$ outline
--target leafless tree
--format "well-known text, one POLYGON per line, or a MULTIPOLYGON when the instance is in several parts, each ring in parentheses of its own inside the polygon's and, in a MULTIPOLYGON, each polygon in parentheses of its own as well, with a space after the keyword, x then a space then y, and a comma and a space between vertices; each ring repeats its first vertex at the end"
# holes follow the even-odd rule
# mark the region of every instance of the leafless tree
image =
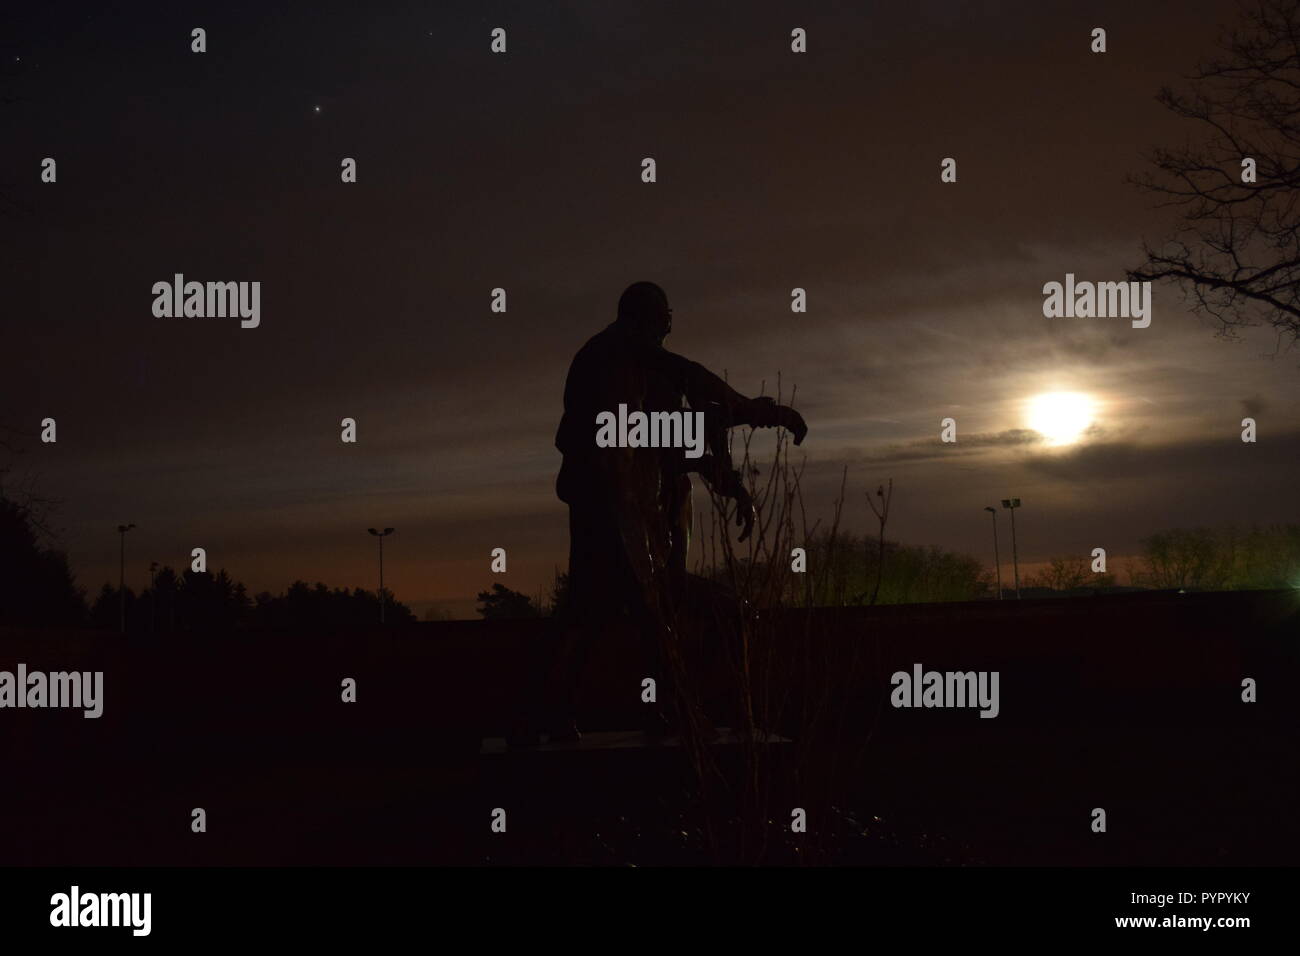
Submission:
POLYGON ((1247 326, 1270 326, 1277 331, 1279 348, 1292 346, 1300 335, 1300 109, 1300 0, 1254 0, 1243 5, 1241 23, 1221 38, 1218 52, 1195 69, 1182 89, 1162 88, 1157 100, 1171 111, 1195 124, 1199 134, 1180 147, 1155 149, 1150 158, 1155 170, 1132 180, 1158 198, 1160 207, 1176 207, 1181 215, 1173 233, 1158 248, 1144 242, 1145 264, 1129 272, 1131 280, 1166 280, 1181 285, 1194 310, 1217 321, 1221 337, 1234 338, 1247 326))

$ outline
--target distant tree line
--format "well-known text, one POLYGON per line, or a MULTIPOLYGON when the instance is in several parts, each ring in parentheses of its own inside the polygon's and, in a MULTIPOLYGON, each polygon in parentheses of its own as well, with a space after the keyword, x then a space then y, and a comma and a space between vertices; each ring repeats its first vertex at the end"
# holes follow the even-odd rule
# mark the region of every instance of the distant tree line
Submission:
MULTIPOLYGON (((1125 567, 1131 588, 1163 590, 1197 590, 1208 591, 1300 588, 1300 525, 1289 524, 1239 529, 1234 527, 1163 530, 1142 540, 1140 554, 1125 567)), ((1118 574, 1092 572, 1090 555, 1055 556, 1043 570, 1024 579, 1025 588, 1063 592, 1117 588, 1118 574)))
POLYGON ((477 612, 484 620, 523 619, 549 617, 561 612, 566 607, 568 598, 568 573, 556 571, 551 587, 538 595, 532 596, 509 588, 496 581, 489 590, 477 593, 477 612))
MULTIPOLYGON (((1038 592, 1043 591, 1066 593, 1085 591, 1111 590, 1118 587, 1116 576, 1113 572, 1093 572, 1091 554, 1059 556, 1051 559, 1046 567, 1036 573, 1026 575, 1022 580, 1022 591, 1038 592)), ((1004 580, 1004 591, 1010 585, 1004 580)))
POLYGON ((800 606, 811 600, 812 606, 858 606, 870 604, 874 595, 876 604, 930 603, 975 600, 992 592, 986 569, 976 557, 934 546, 906 545, 867 534, 857 535, 841 531, 834 535, 827 533, 815 535, 805 546, 808 570, 802 576, 804 587, 791 596, 800 606))
POLYGON ((1234 527, 1221 528, 1175 529, 1160 532, 1144 540, 1142 556, 1136 566, 1130 569, 1130 578, 1135 585, 1148 588, 1198 590, 1238 590, 1300 588, 1300 525, 1286 524, 1240 530, 1234 527))
MULTIPOLYGON (((320 582, 312 585, 298 579, 279 595, 263 591, 250 599, 242 582, 234 581, 223 568, 216 573, 188 570, 179 575, 168 566, 156 572, 153 586, 138 593, 126 589, 126 625, 129 633, 220 633, 238 630, 285 630, 336 631, 363 629, 379 624, 379 593, 363 589, 331 588, 320 582)), ((118 628, 121 609, 121 591, 106 582, 89 612, 90 624, 100 628, 118 628)), ((385 589, 385 624, 402 624, 417 620, 409 608, 394 599, 391 592, 385 589)))
MULTIPOLYGON (((1128 585, 1123 585, 1117 572, 1093 573, 1091 554, 1055 556, 1041 570, 1021 578, 1021 594, 1027 597, 1072 596, 1141 589, 1234 590, 1300 588, 1300 525, 1276 525, 1242 531, 1235 528, 1165 530, 1143 539, 1140 553, 1120 570, 1127 573, 1128 585)), ((819 533, 806 546, 808 571, 792 577, 793 587, 785 599, 793 606, 861 606, 870 604, 878 574, 880 583, 876 604, 908 604, 980 600, 997 596, 994 572, 975 557, 932 546, 912 546, 886 540, 882 549, 877 536, 819 533)), ((490 590, 478 593, 478 612, 484 619, 520 619, 550 616, 567 600, 567 575, 559 574, 549 592, 533 597, 495 582, 490 590)), ((1010 569, 1004 566, 1003 592, 1014 593, 1010 569)))
MULTIPOLYGON (((339 588, 296 581, 281 595, 263 591, 250 599, 243 583, 232 579, 227 570, 179 573, 167 566, 155 571, 151 586, 138 592, 125 589, 126 629, 131 633, 219 633, 237 630, 353 630, 371 627, 379 622, 379 593, 371 590, 339 588)), ((8 497, 0 489, 0 625, 38 627, 93 627, 117 630, 121 624, 123 592, 107 582, 89 606, 83 589, 77 586, 65 552, 41 545, 42 516, 37 507, 8 497)), ((414 614, 385 588, 385 623, 400 624, 416 620, 414 614)))

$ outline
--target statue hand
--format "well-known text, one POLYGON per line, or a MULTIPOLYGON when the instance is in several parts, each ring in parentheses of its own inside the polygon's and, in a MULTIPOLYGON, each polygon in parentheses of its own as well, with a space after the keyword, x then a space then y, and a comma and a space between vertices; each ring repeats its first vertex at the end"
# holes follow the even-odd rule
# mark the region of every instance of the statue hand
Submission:
POLYGON ((794 445, 800 445, 806 435, 808 430, 803 418, 795 409, 784 406, 778 406, 779 419, 778 424, 792 433, 794 445))
POLYGON ((753 400, 754 423, 755 427, 783 427, 792 433, 795 445, 800 445, 807 433, 807 427, 801 415, 791 407, 776 404, 772 397, 761 397, 753 400))

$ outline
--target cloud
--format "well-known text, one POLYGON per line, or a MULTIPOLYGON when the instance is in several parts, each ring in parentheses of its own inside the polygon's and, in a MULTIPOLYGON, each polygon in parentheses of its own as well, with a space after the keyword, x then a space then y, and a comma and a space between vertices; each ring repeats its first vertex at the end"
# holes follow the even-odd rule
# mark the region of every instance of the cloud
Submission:
POLYGON ((1010 429, 999 432, 978 434, 960 437, 956 443, 945 443, 938 438, 919 440, 908 443, 890 446, 879 453, 850 456, 850 458, 870 463, 881 463, 924 460, 941 457, 966 454, 990 448, 1025 447, 1043 443, 1043 436, 1031 429, 1010 429))
POLYGON ((1179 483, 1218 484, 1249 483, 1265 474, 1283 476, 1294 472, 1296 460, 1300 460, 1300 431, 1281 434, 1253 444, 1240 442, 1237 430, 1227 430, 1220 436, 1159 444, 1140 444, 1129 441, 1089 443, 1065 451, 1028 457, 1023 464, 1029 472, 1069 482, 1098 484, 1117 479, 1137 479, 1153 486, 1165 481, 1167 487, 1177 488, 1179 483))

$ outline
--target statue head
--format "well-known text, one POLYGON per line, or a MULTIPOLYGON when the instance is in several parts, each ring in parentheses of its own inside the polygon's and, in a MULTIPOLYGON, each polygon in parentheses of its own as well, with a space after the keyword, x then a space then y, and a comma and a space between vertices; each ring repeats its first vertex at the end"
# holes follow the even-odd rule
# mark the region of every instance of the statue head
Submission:
POLYGON ((660 345, 672 329, 672 311, 668 304, 666 293, 657 284, 649 282, 636 282, 629 286, 619 298, 617 323, 631 334, 660 345))

